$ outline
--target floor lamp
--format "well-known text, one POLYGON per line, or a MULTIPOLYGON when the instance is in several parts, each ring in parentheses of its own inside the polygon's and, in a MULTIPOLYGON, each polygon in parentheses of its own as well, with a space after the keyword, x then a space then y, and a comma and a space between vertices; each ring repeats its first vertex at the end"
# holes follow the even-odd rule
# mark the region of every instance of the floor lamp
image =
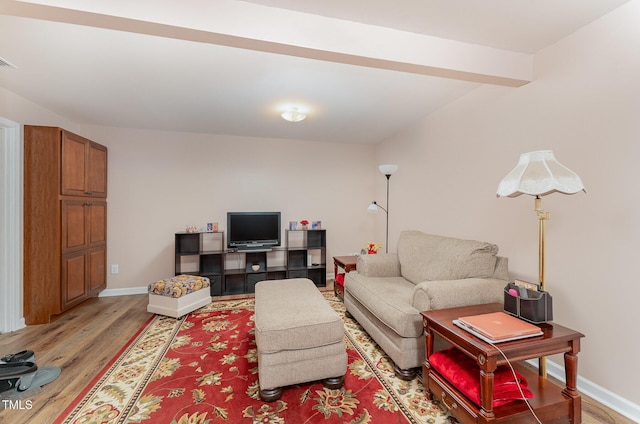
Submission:
MULTIPOLYGON (((497 191, 497 197, 515 197, 525 194, 535 196, 535 210, 539 223, 539 265, 538 270, 539 276, 538 281, 540 290, 545 290, 545 240, 546 222, 551 215, 541 209, 541 197, 556 192, 567 194, 574 194, 580 191, 586 191, 580 177, 557 161, 552 151, 546 150, 521 154, 517 165, 499 184, 497 191)), ((542 356, 539 360, 539 374, 546 378, 546 358, 542 356)))
POLYGON ((398 166, 394 164, 386 164, 384 165, 380 165, 379 168, 380 172, 385 175, 387 180, 386 203, 386 209, 381 206, 380 207, 374 199, 368 208, 368 211, 375 213, 378 211, 378 208, 382 209, 386 214, 386 231, 385 248, 385 252, 388 253, 388 244, 389 222, 389 183, 391 175, 397 171, 398 166))

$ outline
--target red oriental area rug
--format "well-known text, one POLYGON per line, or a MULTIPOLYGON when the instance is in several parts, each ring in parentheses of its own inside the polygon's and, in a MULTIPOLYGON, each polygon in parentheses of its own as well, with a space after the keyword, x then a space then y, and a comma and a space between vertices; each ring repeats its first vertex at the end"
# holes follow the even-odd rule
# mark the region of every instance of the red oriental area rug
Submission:
POLYGON ((456 422, 439 403, 426 401, 420 377, 408 382, 394 378, 391 362, 355 321, 344 317, 344 305, 330 293, 324 293, 327 300, 345 320, 345 341, 349 358, 344 387, 338 390, 327 389, 319 382, 287 387, 279 401, 267 403, 259 399, 257 356, 254 336, 253 299, 246 299, 214 302, 181 319, 154 316, 57 419, 54 423, 133 423, 206 424, 219 422, 236 423, 420 423, 439 424, 456 422))

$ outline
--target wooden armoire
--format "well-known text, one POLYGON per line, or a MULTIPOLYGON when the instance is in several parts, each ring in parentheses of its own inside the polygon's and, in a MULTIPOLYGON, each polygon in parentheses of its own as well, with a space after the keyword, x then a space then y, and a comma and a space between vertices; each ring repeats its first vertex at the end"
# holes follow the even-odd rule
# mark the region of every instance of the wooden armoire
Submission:
POLYGON ((26 325, 49 323, 52 316, 60 314, 93 296, 106 287, 107 189, 107 147, 57 127, 24 126, 24 314, 26 325))

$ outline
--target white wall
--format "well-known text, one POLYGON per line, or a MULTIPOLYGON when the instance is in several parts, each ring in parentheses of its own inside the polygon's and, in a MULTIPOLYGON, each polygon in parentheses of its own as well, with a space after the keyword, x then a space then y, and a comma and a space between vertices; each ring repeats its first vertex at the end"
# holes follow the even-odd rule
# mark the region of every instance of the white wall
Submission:
MULTIPOLYGON (((226 211, 282 211, 283 232, 289 220, 320 220, 327 231, 327 263, 332 264, 331 257, 357 251, 368 240, 375 220, 365 212, 373 190, 373 146, 304 142, 297 141, 105 128, 90 128, 85 135, 109 147, 108 212, 108 264, 119 264, 119 275, 108 275, 108 289, 115 289, 146 286, 150 281, 174 275, 174 234, 189 225, 204 227, 207 222, 218 221, 220 230, 226 230, 226 211)), ((328 265, 328 272, 333 274, 333 267, 328 265)))
MULTIPOLYGON (((376 153, 378 163, 397 162, 400 169, 392 178, 391 246, 395 245, 399 231, 410 227, 438 234, 490 241, 499 244, 501 254, 509 257, 511 276, 537 281, 537 220, 532 196, 495 199, 497 184, 516 164, 520 153, 543 149, 552 149, 559 161, 580 175, 589 193, 570 196, 555 194, 543 198, 543 208, 552 214, 547 226, 547 286, 553 296, 555 321, 585 334, 579 359, 579 375, 639 405, 637 381, 640 376, 637 358, 640 342, 632 323, 640 323, 640 310, 637 303, 640 293, 636 267, 640 254, 640 198, 636 195, 640 169, 636 164, 640 149, 640 2, 633 1, 536 55, 536 77, 534 82, 517 89, 484 87, 433 114, 418 124, 380 145, 376 153)), ((384 194, 383 176, 378 176, 375 188, 380 199, 384 194)), ((376 227, 377 238, 383 237, 383 227, 376 227)))
POLYGON ((219 221, 221 231, 226 229, 226 211, 242 211, 273 210, 282 212, 283 232, 289 220, 320 220, 327 231, 327 272, 333 274, 332 256, 349 254, 360 249, 371 238, 375 217, 366 212, 373 190, 373 180, 376 169, 373 163, 374 146, 358 144, 341 144, 136 130, 88 126, 74 122, 10 92, 0 88, 0 116, 22 124, 60 126, 105 145, 109 148, 108 201, 108 264, 119 264, 119 274, 112 276, 108 265, 107 288, 111 294, 126 293, 145 286, 153 280, 174 275, 174 233, 185 229, 186 225, 204 227, 207 222, 219 221))

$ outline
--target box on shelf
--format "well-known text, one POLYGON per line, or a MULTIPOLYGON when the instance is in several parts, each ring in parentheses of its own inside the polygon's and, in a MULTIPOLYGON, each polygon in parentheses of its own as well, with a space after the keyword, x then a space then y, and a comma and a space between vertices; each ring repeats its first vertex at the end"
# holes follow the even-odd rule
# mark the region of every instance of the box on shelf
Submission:
POLYGON ((514 283, 509 283, 504 290, 504 310, 508 313, 529 322, 536 324, 544 323, 553 320, 552 303, 552 298, 549 292, 526 289, 527 297, 515 296, 509 293, 510 288, 518 291, 518 287, 514 283))

